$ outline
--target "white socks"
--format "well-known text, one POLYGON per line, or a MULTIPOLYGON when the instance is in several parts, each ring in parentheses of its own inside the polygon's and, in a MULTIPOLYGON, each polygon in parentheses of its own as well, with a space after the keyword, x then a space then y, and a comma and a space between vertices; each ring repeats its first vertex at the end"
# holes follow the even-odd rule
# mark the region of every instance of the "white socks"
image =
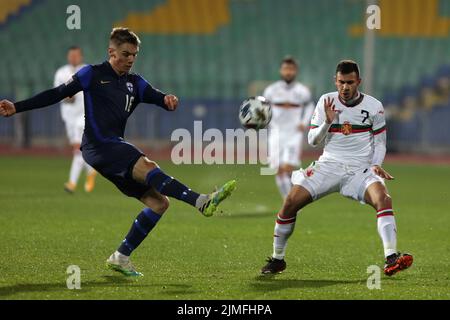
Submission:
POLYGON ((80 175, 83 169, 85 169, 88 175, 95 173, 95 169, 85 162, 82 156, 82 152, 77 151, 74 155, 72 160, 71 169, 70 167, 69 181, 70 183, 76 186, 80 175))
POLYGON ((386 257, 392 254, 397 253, 397 233, 395 219, 393 215, 392 209, 386 209, 384 210, 380 210, 377 215, 377 226, 378 232, 382 240, 383 244, 385 257, 386 257))
POLYGON ((195 206, 198 210, 203 211, 201 210, 205 208, 201 208, 207 203, 209 199, 209 195, 207 194, 200 194, 196 201, 196 202, 195 206))
POLYGON ((290 176, 286 174, 281 174, 283 175, 277 175, 275 176, 276 182, 277 185, 280 193, 284 200, 286 198, 289 193, 292 186, 291 179, 291 177, 290 176))
POLYGON ((70 171, 69 182, 73 184, 73 185, 77 185, 78 179, 82 170, 85 166, 85 162, 82 156, 81 152, 77 151, 74 155, 73 158, 70 171))
POLYGON ((292 235, 295 226, 296 216, 288 219, 282 218, 278 215, 274 230, 273 253, 272 258, 280 260, 284 259, 288 238, 292 235))
POLYGON ((127 256, 123 254, 116 250, 114 253, 114 254, 118 259, 123 261, 127 261, 129 260, 129 256, 127 256))
MULTIPOLYGON (((385 258, 392 254, 397 253, 397 235, 396 224, 392 209, 379 210, 377 216, 377 224, 378 232, 383 243, 385 258)), ((278 214, 274 230, 273 251, 272 258, 280 260, 284 259, 288 240, 294 230, 296 220, 296 216, 288 219, 282 218, 278 214)))

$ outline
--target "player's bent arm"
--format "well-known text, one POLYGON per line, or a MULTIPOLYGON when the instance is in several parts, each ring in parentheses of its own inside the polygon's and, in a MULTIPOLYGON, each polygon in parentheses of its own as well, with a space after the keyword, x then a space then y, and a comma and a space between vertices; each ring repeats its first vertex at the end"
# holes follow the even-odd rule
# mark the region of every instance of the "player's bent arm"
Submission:
POLYGON ((381 167, 385 157, 386 153, 386 144, 387 138, 386 131, 381 132, 381 133, 374 135, 374 150, 372 162, 372 166, 379 166, 381 167))
POLYGON ((387 139, 386 130, 386 123, 384 113, 384 108, 380 102, 377 109, 377 113, 374 115, 373 122, 373 128, 374 146, 374 150, 372 162, 372 166, 381 166, 384 160, 386 153, 386 143, 387 139))
POLYGON ((138 82, 139 98, 142 103, 154 104, 163 108, 167 110, 170 110, 166 104, 165 101, 166 94, 157 89, 156 89, 146 80, 140 76, 138 76, 138 82))
POLYGON ((372 168, 373 172, 384 179, 391 180, 395 179, 391 174, 381 167, 382 162, 383 163, 386 152, 386 132, 384 131, 374 136, 374 153, 372 161, 372 168))
POLYGON ((326 136, 332 124, 333 120, 327 120, 325 112, 325 105, 328 105, 325 100, 325 95, 322 95, 318 101, 311 119, 310 129, 308 133, 308 142, 311 146, 316 147, 320 143, 321 143, 326 136))
POLYGON ((164 100, 166 94, 154 88, 150 85, 145 88, 143 95, 142 102, 157 105, 167 110, 168 110, 164 100))
POLYGON ((311 146, 315 147, 322 142, 322 141, 326 136, 332 124, 330 123, 328 124, 325 120, 321 125, 317 127, 318 126, 311 125, 308 134, 308 142, 311 146))

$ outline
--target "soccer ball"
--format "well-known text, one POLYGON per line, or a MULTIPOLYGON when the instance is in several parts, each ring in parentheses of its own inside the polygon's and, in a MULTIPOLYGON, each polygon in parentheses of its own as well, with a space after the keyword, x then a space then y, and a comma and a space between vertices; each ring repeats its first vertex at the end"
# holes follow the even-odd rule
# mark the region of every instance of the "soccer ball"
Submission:
POLYGON ((271 119, 272 115, 271 105, 265 98, 261 96, 251 97, 245 100, 241 105, 239 111, 239 119, 242 125, 246 128, 252 128, 258 130, 267 127, 271 119))

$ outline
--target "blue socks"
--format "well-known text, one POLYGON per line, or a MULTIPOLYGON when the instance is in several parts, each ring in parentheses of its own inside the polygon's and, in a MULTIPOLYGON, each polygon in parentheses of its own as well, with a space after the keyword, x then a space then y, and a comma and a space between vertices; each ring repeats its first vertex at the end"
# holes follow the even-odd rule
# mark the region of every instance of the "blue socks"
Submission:
POLYGON ((129 257, 133 250, 137 248, 147 235, 154 227, 157 223, 161 217, 161 215, 155 213, 149 208, 145 208, 137 217, 131 227, 127 235, 118 249, 119 252, 129 257))
MULTIPOLYGON (((175 179, 167 175, 158 168, 156 168, 148 173, 145 181, 147 186, 151 186, 160 193, 166 196, 180 200, 189 204, 195 207, 197 199, 201 196, 187 187, 175 179)), ((161 217, 162 216, 154 212, 149 208, 145 208, 137 217, 131 227, 127 235, 118 249, 121 254, 128 256, 137 248, 155 226, 161 217)))
POLYGON ((146 185, 150 186, 154 188, 160 193, 169 197, 171 197, 187 203, 195 207, 196 205, 196 201, 200 195, 187 187, 172 177, 168 176, 162 171, 158 167, 148 173, 145 181, 146 185))

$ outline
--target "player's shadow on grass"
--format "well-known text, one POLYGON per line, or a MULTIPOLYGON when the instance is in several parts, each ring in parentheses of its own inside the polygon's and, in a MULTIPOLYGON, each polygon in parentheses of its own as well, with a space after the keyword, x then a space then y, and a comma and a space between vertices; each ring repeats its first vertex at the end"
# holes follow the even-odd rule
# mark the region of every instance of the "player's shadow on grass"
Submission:
POLYGON ((325 280, 303 279, 281 279, 276 276, 257 276, 254 282, 250 284, 254 290, 266 292, 269 291, 275 291, 292 288, 319 288, 336 285, 347 284, 361 284, 365 285, 367 279, 357 280, 325 280))
POLYGON ((66 292, 70 291, 81 294, 90 292, 92 288, 124 287, 161 287, 161 294, 177 295, 194 293, 190 289, 192 285, 178 284, 170 284, 140 283, 138 279, 126 278, 122 276, 102 276, 104 280, 86 281, 81 281, 81 290, 69 290, 64 281, 53 283, 42 283, 26 284, 22 283, 9 286, 4 286, 0 287, 0 298, 19 293, 45 293, 66 292))

